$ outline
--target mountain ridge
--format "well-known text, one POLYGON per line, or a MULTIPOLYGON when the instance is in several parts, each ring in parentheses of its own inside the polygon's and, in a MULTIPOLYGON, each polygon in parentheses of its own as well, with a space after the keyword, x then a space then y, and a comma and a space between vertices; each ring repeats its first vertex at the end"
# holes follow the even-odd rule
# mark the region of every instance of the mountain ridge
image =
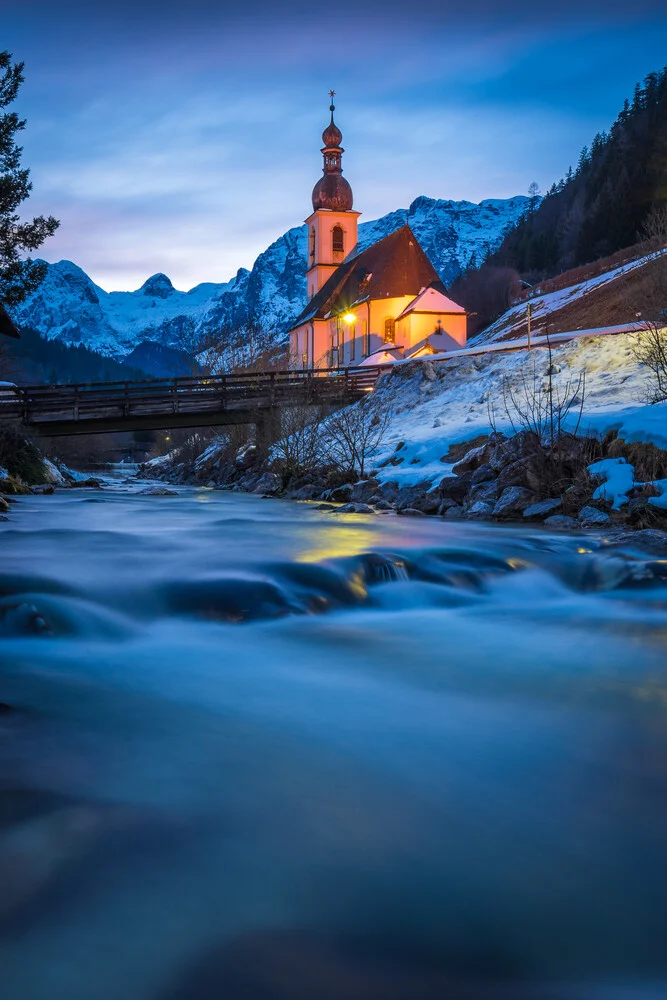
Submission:
MULTIPOLYGON (((76 263, 64 260, 47 266, 47 275, 37 291, 13 311, 16 323, 69 345, 81 345, 117 360, 127 357, 145 341, 194 354, 213 339, 223 340, 247 326, 259 327, 277 343, 282 342, 292 320, 306 303, 306 225, 289 229, 258 256, 251 270, 240 268, 231 280, 219 283, 203 282, 184 292, 175 288, 167 275, 157 271, 135 291, 104 291, 76 263)), ((507 199, 487 199, 478 203, 429 198, 421 195, 408 207, 360 225, 358 249, 363 249, 408 222, 447 286, 473 262, 480 262, 498 247, 507 231, 525 211, 529 200, 525 195, 507 199)))

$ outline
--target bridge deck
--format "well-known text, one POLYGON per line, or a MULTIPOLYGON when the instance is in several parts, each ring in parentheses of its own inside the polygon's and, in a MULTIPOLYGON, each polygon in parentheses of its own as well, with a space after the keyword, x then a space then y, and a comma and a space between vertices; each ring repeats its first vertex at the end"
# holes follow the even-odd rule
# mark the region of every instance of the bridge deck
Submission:
POLYGON ((20 388, 17 401, 0 403, 0 416, 18 420, 43 436, 53 436, 135 430, 255 423, 268 412, 283 407, 345 404, 356 400, 373 389, 381 368, 366 368, 318 371, 280 371, 255 374, 173 378, 136 382, 113 382, 50 386, 25 386, 20 388))

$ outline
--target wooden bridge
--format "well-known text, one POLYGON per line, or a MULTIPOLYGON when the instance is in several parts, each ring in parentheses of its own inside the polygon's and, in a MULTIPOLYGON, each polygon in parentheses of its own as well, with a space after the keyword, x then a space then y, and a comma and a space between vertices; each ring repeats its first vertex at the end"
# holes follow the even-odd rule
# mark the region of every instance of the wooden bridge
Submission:
POLYGON ((356 401, 373 389, 381 368, 371 367, 346 369, 279 371, 249 374, 173 378, 133 382, 110 382, 85 384, 21 386, 15 400, 0 399, 0 417, 17 420, 41 436, 59 436, 153 429, 167 429, 253 423, 260 429, 267 426, 281 407, 318 406, 333 408, 356 401))

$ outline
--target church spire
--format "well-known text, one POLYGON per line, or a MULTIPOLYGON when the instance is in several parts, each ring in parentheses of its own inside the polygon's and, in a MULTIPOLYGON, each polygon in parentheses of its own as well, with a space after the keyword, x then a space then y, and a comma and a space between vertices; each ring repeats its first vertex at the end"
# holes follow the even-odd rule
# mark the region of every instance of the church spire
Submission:
POLYGON ((353 201, 352 190, 347 180, 342 177, 342 155, 344 151, 341 145, 342 139, 342 134, 339 128, 335 125, 334 118, 335 107, 334 102, 335 90, 328 93, 332 101, 329 108, 331 115, 331 120, 322 134, 323 148, 323 175, 313 189, 312 202, 314 210, 325 209, 336 211, 348 211, 352 209, 353 201))

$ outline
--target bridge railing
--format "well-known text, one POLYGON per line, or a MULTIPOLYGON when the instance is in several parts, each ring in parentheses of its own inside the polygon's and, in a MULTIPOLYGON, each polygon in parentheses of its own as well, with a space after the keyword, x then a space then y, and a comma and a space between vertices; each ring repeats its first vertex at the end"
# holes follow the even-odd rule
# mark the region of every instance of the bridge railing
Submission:
POLYGON ((332 401, 356 397, 373 389, 381 369, 365 367, 352 369, 298 370, 284 370, 259 373, 208 376, 190 376, 147 380, 68 384, 55 386, 45 385, 24 386, 19 389, 19 400, 0 407, 0 416, 17 417, 31 425, 53 420, 68 420, 81 421, 110 416, 130 417, 134 414, 202 413, 230 409, 261 409, 292 404, 332 401))

